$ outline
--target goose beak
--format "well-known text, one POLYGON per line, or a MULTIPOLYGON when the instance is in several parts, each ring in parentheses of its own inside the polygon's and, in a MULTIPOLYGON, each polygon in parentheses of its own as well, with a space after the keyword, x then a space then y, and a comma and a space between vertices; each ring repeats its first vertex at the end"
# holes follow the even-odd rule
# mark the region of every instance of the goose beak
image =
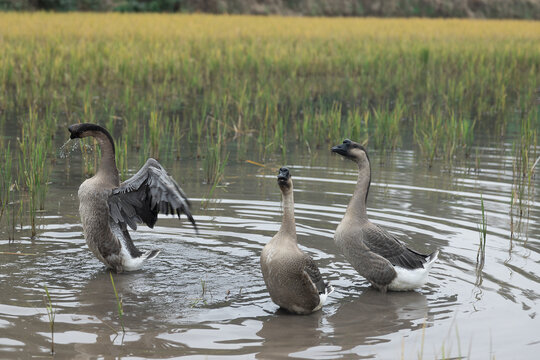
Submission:
POLYGON ((69 125, 68 129, 70 133, 70 139, 72 139, 79 138, 78 134, 76 130, 77 124, 74 124, 70 126, 69 125))
POLYGON ((287 181, 290 177, 290 171, 285 167, 284 167, 279 170, 278 178, 277 176, 277 178, 279 183, 286 183, 287 181))
POLYGON ((348 152, 345 144, 341 144, 336 146, 335 146, 331 148, 331 151, 338 154, 346 157, 348 152))

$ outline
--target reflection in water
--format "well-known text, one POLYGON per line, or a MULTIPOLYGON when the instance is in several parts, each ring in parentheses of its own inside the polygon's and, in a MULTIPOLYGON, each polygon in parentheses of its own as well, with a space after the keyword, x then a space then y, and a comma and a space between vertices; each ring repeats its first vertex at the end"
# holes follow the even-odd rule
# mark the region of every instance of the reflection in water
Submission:
POLYGON ((262 329, 256 333, 263 339, 262 345, 258 348, 257 359, 264 359, 287 358, 290 354, 303 351, 319 345, 323 336, 323 333, 320 328, 323 315, 323 311, 318 311, 308 315, 299 316, 291 314, 283 310, 279 309, 272 316, 262 319, 262 329))
POLYGON ((366 288, 359 297, 342 299, 339 307, 334 314, 328 317, 328 323, 333 327, 332 343, 340 347, 339 353, 354 353, 363 345, 373 345, 383 342, 389 342, 393 335, 404 329, 411 331, 419 329, 423 326, 418 320, 425 319, 428 314, 428 302, 425 295, 418 292, 389 292, 385 294, 371 288, 366 288))

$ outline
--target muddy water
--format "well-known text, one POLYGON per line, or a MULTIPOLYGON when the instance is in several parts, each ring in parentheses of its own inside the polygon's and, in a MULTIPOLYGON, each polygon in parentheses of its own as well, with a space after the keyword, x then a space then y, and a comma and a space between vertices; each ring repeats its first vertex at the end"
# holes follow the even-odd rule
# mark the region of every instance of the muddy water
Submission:
MULTIPOLYGON (((196 234, 187 221, 162 216, 153 230, 142 226, 131 236, 141 249, 159 248, 163 252, 140 271, 113 276, 124 306, 123 335, 108 271, 87 249, 81 231, 76 193, 81 180, 80 154, 74 154, 67 169, 66 160, 58 159, 52 174, 47 209, 42 215, 39 239, 31 240, 25 231, 18 231, 15 243, 0 239, 1 252, 19 252, 36 255, 0 255, 0 358, 47 357, 52 342, 44 299, 44 285, 48 287, 56 312, 54 335, 55 353, 60 358, 126 357, 133 358, 204 358, 265 359, 289 356, 300 358, 437 358, 448 356, 478 358, 534 358, 540 350, 540 320, 537 316, 540 292, 540 205, 537 193, 531 201, 529 219, 511 239, 510 196, 512 185, 512 158, 498 148, 479 148, 479 159, 455 165, 451 173, 441 166, 428 170, 414 151, 399 151, 389 158, 372 153, 373 175, 368 211, 372 221, 388 229, 411 247, 422 252, 441 251, 427 285, 417 292, 381 294, 371 289, 338 252, 332 238, 354 188, 356 173, 354 165, 323 149, 311 157, 300 149, 289 152, 288 156, 295 187, 297 231, 301 247, 315 258, 323 274, 336 288, 323 310, 308 316, 282 314, 270 300, 259 269, 259 255, 263 246, 280 227, 280 197, 275 178, 280 161, 269 161, 264 169, 231 157, 227 169, 227 187, 217 190, 214 202, 203 201, 209 187, 202 183, 201 162, 188 158, 166 166, 192 199, 200 234, 196 234), (478 229, 482 194, 489 221, 484 269, 477 270, 478 229), (482 171, 473 171, 477 163, 482 171)), ((540 190, 540 175, 533 182, 540 190)), ((2 228, 1 239, 8 237, 2 228)))

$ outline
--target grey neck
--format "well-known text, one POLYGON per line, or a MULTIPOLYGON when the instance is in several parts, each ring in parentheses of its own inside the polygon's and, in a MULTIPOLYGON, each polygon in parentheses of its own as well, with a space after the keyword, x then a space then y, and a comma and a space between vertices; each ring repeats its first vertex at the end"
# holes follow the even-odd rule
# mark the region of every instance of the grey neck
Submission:
POLYGON ((102 132, 97 131, 93 131, 91 135, 97 139, 100 145, 101 155, 101 159, 98 170, 95 176, 116 186, 120 184, 118 171, 116 166, 114 145, 108 137, 102 132))
POLYGON ((294 212, 294 200, 292 187, 286 191, 288 192, 282 192, 282 202, 283 214, 281 227, 279 233, 282 239, 293 239, 296 245, 296 230, 294 212))
POLYGON ((350 216, 356 219, 360 219, 362 220, 367 219, 367 211, 366 207, 367 197, 370 185, 371 177, 371 172, 369 164, 362 164, 358 163, 359 170, 357 183, 352 197, 350 201, 346 211, 346 215, 350 216))

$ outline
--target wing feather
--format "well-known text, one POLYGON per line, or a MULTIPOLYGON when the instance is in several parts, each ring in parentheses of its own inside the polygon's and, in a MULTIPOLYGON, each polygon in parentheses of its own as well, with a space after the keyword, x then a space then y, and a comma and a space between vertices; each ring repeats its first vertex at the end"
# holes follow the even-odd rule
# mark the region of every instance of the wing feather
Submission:
POLYGON ((393 265, 403 267, 409 269, 423 268, 423 265, 426 261, 427 256, 416 252, 408 248, 398 240, 391 234, 382 228, 374 224, 373 224, 365 229, 364 243, 372 252, 377 254, 386 259, 393 265))
POLYGON ((124 229, 128 226, 136 231, 137 223, 144 223, 151 228, 154 226, 157 220, 158 213, 171 214, 177 214, 180 219, 180 214, 185 214, 196 229, 196 224, 190 210, 190 203, 185 194, 177 183, 155 159, 150 158, 140 170, 132 177, 124 182, 117 188, 113 189, 108 199, 110 214, 113 221, 118 224, 124 229))
POLYGON ((308 254, 304 254, 304 270, 308 275, 319 293, 324 293, 327 285, 324 281, 317 266, 313 260, 308 254))

